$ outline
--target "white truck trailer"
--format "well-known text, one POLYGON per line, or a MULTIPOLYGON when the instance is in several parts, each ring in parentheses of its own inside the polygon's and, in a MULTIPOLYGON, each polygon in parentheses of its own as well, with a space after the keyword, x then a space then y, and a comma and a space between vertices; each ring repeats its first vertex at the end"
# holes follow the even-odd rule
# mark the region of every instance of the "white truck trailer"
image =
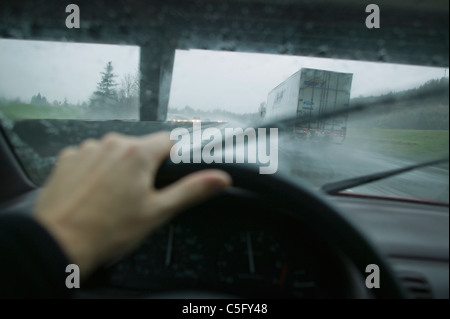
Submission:
POLYGON ((348 115, 345 111, 349 106, 350 97, 353 74, 305 68, 304 67, 269 92, 268 97, 266 111, 266 119, 271 120, 290 118, 296 118, 295 124, 288 129, 298 138, 308 140, 319 140, 342 143, 346 136, 348 115), (338 116, 330 117, 322 116, 332 112, 344 110, 338 116))

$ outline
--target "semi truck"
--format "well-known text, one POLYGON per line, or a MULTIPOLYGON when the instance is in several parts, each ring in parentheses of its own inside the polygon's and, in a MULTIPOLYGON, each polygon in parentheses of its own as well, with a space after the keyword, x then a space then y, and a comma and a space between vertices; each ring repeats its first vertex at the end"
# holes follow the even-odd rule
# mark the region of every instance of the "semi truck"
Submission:
POLYGON ((303 140, 320 141, 325 141, 341 143, 345 140, 347 133, 347 127, 348 113, 344 111, 349 107, 351 89, 353 74, 306 68, 302 68, 269 92, 268 96, 265 116, 267 120, 277 120, 289 118, 294 118, 293 126, 289 126, 288 130, 296 137, 303 140), (336 111, 340 114, 332 117, 322 116, 336 111))

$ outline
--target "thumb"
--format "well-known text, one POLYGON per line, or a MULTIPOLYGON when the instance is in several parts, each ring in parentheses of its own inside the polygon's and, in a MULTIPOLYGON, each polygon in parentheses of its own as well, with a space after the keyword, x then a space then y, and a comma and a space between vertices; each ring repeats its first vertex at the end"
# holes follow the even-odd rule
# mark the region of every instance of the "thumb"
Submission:
POLYGON ((150 197, 149 201, 149 205, 154 217, 162 223, 168 220, 178 211, 213 196, 231 185, 232 181, 230 176, 222 170, 202 170, 191 174, 157 192, 150 197))

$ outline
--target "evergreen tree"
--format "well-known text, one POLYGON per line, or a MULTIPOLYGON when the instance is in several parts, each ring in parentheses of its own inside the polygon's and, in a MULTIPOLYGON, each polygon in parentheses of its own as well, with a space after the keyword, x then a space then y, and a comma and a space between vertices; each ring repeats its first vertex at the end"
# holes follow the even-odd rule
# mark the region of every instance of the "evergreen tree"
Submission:
POLYGON ((115 80, 116 76, 113 71, 112 63, 110 60, 107 64, 103 72, 101 72, 101 79, 97 85, 97 89, 94 93, 92 98, 90 102, 92 108, 98 110, 95 112, 99 112, 107 111, 108 113, 112 111, 113 113, 117 105, 117 93, 115 88, 117 84, 115 80))
POLYGON ((31 100, 30 104, 37 105, 49 105, 49 104, 45 96, 41 96, 41 95, 39 92, 38 95, 33 96, 31 99, 31 100))
POLYGON ((108 98, 115 99, 116 95, 115 87, 117 86, 117 82, 116 84, 115 79, 116 75, 113 72, 113 68, 112 63, 113 62, 109 61, 106 66, 104 72, 101 72, 102 77, 100 82, 97 85, 97 91, 93 94, 95 94, 99 96, 108 98))

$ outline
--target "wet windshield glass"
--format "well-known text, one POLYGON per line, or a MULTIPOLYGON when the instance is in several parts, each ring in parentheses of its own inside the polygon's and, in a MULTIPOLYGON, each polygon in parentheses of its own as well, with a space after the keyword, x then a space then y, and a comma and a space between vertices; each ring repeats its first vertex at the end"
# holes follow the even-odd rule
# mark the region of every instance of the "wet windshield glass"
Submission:
MULTIPOLYGON (((10 40, 1 40, 0 81, 0 117, 10 139, 26 171, 35 183, 42 184, 54 162, 58 150, 70 144, 77 144, 85 137, 98 137, 111 130, 129 134, 140 135, 161 129, 185 128, 189 131, 197 129, 217 128, 219 134, 229 128, 244 130, 289 117, 294 121, 278 127, 276 171, 300 179, 316 188, 331 182, 393 169, 449 155, 449 136, 448 69, 440 68, 320 58, 195 50, 177 50, 175 55, 166 122, 163 127, 157 122, 139 122, 140 89, 139 84, 139 47, 10 40), (372 104, 374 108, 363 112, 349 113, 345 111, 355 105, 372 104), (414 97, 426 91, 447 89, 447 93, 435 95, 424 99, 414 97), (376 108, 374 101, 381 100, 391 101, 388 107, 376 108), (341 111, 338 115, 327 118, 326 114, 341 111)), ((449 203, 448 164, 431 166, 344 191, 350 193, 429 200, 449 203)), ((204 145, 212 136, 207 136, 201 141, 204 145)), ((235 155, 246 150, 238 148, 235 155)))
MULTIPOLYGON (((276 119, 295 118, 294 122, 281 126, 279 138, 279 171, 301 179, 318 188, 325 184, 354 177, 390 170, 423 161, 448 156, 449 143, 448 69, 405 65, 318 58, 189 50, 177 52, 169 109, 169 120, 182 121, 196 118, 205 121, 222 121, 245 127, 250 123, 276 123, 276 119), (355 114, 351 113, 325 119, 323 115, 353 106, 372 104, 375 109, 355 114), (415 97, 435 90, 440 93, 425 99, 415 97), (390 101, 390 106, 375 105, 378 100, 390 101)), ((351 189, 345 192, 449 202, 448 163, 420 169, 351 189)))

